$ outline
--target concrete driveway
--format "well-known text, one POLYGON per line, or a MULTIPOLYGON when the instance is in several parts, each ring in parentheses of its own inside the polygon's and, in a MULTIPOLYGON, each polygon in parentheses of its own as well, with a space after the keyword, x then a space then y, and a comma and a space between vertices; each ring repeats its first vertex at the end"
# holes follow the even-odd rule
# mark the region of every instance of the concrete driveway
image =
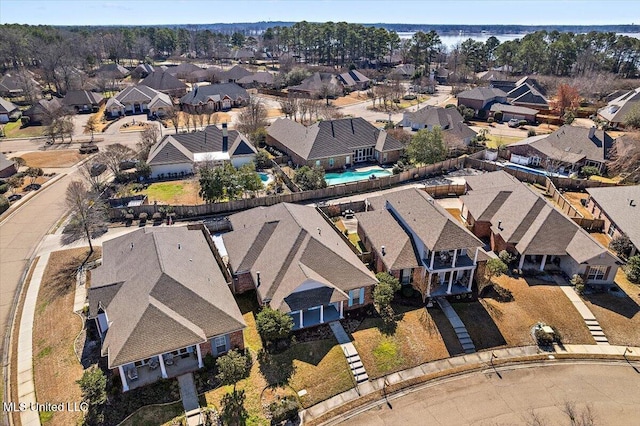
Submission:
POLYGON ((569 419, 563 411, 567 402, 574 402, 578 416, 583 415, 588 404, 596 418, 596 424, 626 426, 640 420, 640 405, 637 400, 640 393, 640 382, 638 373, 628 363, 610 364, 569 365, 563 364, 514 367, 500 371, 501 379, 489 367, 484 373, 476 373, 438 382, 407 394, 389 397, 391 408, 383 402, 354 417, 342 417, 329 424, 370 425, 500 425, 531 424, 548 425, 569 424, 569 419), (533 422, 536 416, 541 422, 533 422))

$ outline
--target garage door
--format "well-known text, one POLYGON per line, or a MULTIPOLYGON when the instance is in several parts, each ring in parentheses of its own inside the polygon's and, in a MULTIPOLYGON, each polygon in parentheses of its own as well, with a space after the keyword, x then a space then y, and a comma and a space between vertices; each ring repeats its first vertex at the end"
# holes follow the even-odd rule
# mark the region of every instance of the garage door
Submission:
POLYGON ((504 113, 503 117, 503 121, 507 121, 513 119, 520 120, 524 120, 525 118, 524 116, 510 113, 504 113))

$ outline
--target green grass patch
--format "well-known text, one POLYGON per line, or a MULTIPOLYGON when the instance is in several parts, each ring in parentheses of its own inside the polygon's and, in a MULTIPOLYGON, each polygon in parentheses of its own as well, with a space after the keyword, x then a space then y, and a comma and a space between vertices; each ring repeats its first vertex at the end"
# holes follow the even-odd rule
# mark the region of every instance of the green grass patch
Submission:
POLYGON ((399 355, 397 346, 395 342, 388 338, 384 338, 373 351, 373 354, 379 369, 385 371, 389 371, 402 364, 404 360, 399 355))
POLYGON ((492 148, 497 149, 501 145, 509 145, 522 140, 526 138, 526 133, 523 132, 523 136, 521 137, 508 136, 487 134, 487 140, 485 143, 488 148, 492 148))
POLYGON ((159 183, 153 183, 146 189, 140 192, 147 195, 149 199, 156 200, 160 202, 171 203, 173 199, 182 195, 186 194, 185 184, 182 182, 179 183, 175 182, 163 182, 159 183))
POLYGON ((41 424, 47 423, 48 422, 53 418, 54 414, 53 412, 49 411, 40 411, 39 414, 41 424))
POLYGON ((21 128, 21 122, 19 121, 7 123, 4 128, 5 138, 23 138, 43 136, 45 128, 44 126, 28 126, 24 128, 21 128))
POLYGON ((51 354, 52 350, 51 346, 47 346, 38 353, 37 356, 38 359, 42 359, 42 358, 51 354))

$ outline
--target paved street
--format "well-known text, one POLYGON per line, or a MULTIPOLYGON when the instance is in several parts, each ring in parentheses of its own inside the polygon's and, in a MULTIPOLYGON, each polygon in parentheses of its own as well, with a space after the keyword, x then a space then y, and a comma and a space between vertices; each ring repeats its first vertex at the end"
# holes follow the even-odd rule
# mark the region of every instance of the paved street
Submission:
POLYGON ((578 413, 583 413, 587 404, 591 405, 597 424, 613 426, 635 424, 640 417, 640 405, 637 400, 640 393, 640 375, 628 364, 604 365, 575 365, 558 364, 532 367, 523 367, 507 370, 499 370, 502 380, 494 372, 476 373, 446 380, 405 395, 389 398, 392 410, 384 402, 355 417, 341 418, 334 423, 371 426, 380 425, 500 425, 531 424, 548 425, 569 424, 568 417, 563 412, 566 402, 574 402, 578 413), (541 423, 533 423, 532 411, 540 419, 541 423))

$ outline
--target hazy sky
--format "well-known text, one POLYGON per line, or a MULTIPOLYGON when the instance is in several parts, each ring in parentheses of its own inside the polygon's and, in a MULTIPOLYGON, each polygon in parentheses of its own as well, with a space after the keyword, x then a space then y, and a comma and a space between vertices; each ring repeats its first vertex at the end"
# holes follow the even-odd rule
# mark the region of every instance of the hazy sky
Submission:
POLYGON ((305 20, 314 22, 343 21, 360 23, 485 24, 640 24, 640 0, 617 1, 599 0, 588 1, 582 0, 507 0, 503 1, 475 0, 462 1, 438 0, 366 0, 257 0, 253 1, 231 0, 220 1, 180 0, 67 0, 63 1, 47 0, 0 0, 0 23, 71 25, 199 24, 224 22, 287 21, 305 20))

